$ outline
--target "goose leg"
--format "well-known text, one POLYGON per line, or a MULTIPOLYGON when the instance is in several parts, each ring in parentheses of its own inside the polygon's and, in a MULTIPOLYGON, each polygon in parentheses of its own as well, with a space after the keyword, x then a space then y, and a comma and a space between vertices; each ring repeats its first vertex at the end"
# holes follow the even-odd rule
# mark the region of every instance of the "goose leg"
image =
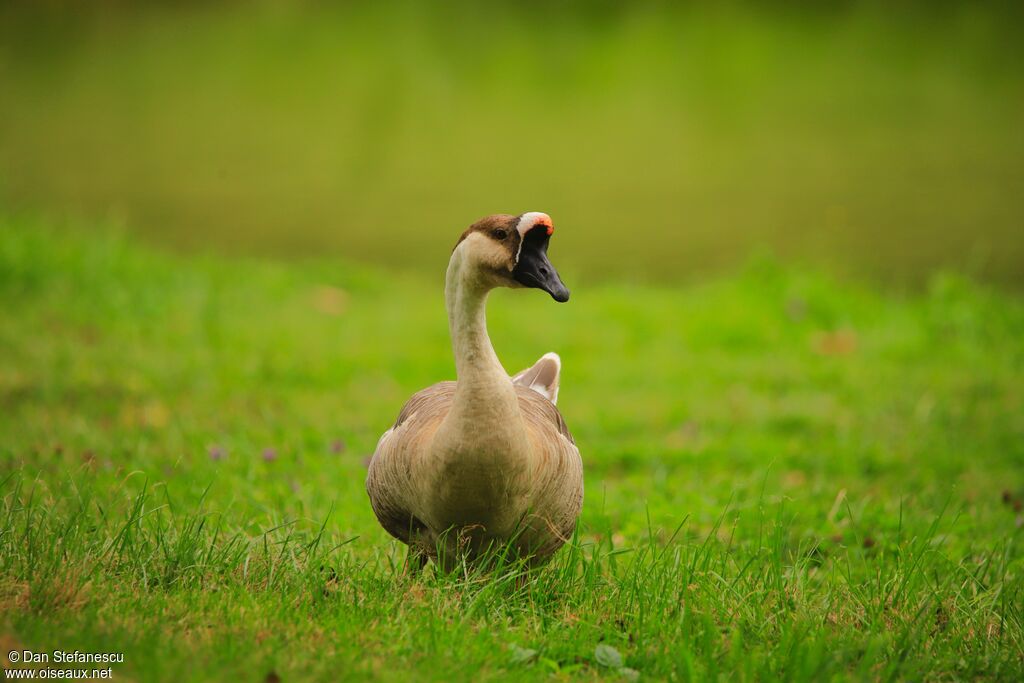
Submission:
POLYGON ((408 551, 405 563, 405 573, 414 576, 420 574, 425 567, 428 561, 428 556, 423 550, 415 544, 408 545, 408 551))

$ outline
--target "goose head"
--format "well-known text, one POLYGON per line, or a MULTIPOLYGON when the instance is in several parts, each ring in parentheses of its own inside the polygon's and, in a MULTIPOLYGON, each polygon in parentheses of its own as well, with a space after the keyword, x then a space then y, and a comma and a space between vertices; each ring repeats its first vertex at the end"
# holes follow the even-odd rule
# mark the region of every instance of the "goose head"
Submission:
POLYGON ((500 214, 489 216, 478 221, 463 233, 453 251, 461 253, 462 259, 472 269, 481 283, 487 287, 536 288, 546 291, 556 302, 567 302, 571 293, 562 282, 558 273, 548 258, 547 250, 554 228, 550 216, 541 212, 529 212, 517 216, 500 214))

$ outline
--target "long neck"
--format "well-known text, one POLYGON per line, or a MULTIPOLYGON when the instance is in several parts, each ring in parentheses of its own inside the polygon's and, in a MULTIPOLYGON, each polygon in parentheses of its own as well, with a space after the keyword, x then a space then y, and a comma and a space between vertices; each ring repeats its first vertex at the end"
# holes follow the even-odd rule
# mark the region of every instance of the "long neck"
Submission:
POLYGON ((457 250, 453 256, 446 275, 445 297, 458 381, 460 386, 473 386, 493 383, 497 380, 507 381, 508 377, 496 355, 487 333, 486 320, 486 303, 489 289, 465 262, 461 250, 457 250))
POLYGON ((516 394, 508 375, 499 361, 491 344, 486 327, 486 302, 490 287, 467 261, 464 248, 458 248, 453 254, 446 276, 445 296, 457 375, 457 387, 452 407, 445 421, 446 431, 450 437, 473 442, 475 435, 503 436, 507 441, 510 432, 523 431, 516 394))

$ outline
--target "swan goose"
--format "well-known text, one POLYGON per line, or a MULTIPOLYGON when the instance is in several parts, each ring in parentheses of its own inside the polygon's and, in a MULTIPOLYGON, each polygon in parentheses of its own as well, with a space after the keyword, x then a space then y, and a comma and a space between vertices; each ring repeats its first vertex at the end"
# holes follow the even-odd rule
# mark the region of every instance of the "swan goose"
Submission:
POLYGON ((530 212, 518 216, 495 215, 479 220, 463 233, 453 251, 446 274, 445 297, 458 381, 441 382, 415 393, 402 408, 394 425, 381 436, 370 463, 366 484, 373 511, 384 530, 408 545, 422 567, 429 556, 446 567, 463 555, 472 560, 488 547, 509 543, 516 554, 534 563, 543 562, 573 534, 583 499, 582 460, 557 405, 561 359, 554 353, 545 354, 535 365, 510 378, 498 359, 487 334, 485 310, 488 293, 496 287, 543 289, 559 302, 569 301, 569 293, 546 254, 554 224, 546 213, 530 212))

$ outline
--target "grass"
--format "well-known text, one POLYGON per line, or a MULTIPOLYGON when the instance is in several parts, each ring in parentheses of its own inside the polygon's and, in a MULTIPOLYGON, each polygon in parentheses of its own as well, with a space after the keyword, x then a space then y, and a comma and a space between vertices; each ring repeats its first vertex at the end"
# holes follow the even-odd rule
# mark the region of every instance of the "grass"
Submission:
POLYGON ((952 273, 935 275, 921 292, 905 293, 839 280, 760 257, 733 274, 679 288, 593 283, 564 272, 575 298, 561 307, 536 292, 499 292, 490 307, 491 336, 510 371, 555 348, 566 363, 560 404, 585 458, 587 495, 578 535, 548 566, 522 578, 512 567, 410 576, 402 572, 403 550, 377 526, 363 490, 364 460, 411 391, 452 375, 440 276, 413 276, 326 260, 293 264, 166 255, 100 226, 53 225, 8 211, 0 222, 0 647, 124 652, 113 676, 122 680, 407 680, 632 679, 652 680, 1001 679, 1024 678, 1020 501, 1024 488, 1024 301, 952 273))

